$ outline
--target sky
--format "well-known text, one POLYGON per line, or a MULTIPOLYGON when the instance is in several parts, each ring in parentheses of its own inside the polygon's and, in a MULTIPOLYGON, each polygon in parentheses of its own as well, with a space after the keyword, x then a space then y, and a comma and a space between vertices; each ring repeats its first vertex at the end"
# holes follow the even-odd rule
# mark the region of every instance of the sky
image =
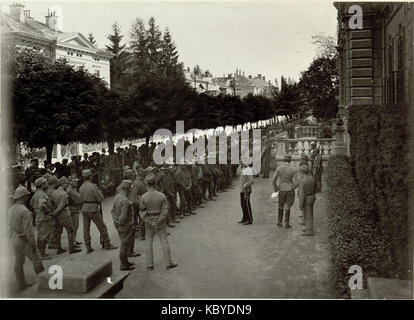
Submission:
MULTIPOLYGON (((129 41, 129 33, 133 22, 138 17, 146 21, 153 15, 161 29, 169 28, 180 56, 179 60, 192 69, 198 63, 204 71, 208 69, 215 77, 230 73, 234 73, 236 69, 244 71, 246 76, 261 74, 273 83, 276 77, 279 82, 282 75, 299 80, 300 72, 306 70, 316 54, 316 48, 312 43, 311 35, 318 33, 336 36, 336 10, 332 2, 291 2, 227 1, 166 1, 162 2, 150 1, 46 1, 20 1, 31 14, 34 19, 44 22, 47 9, 57 5, 61 7, 63 14, 63 32, 79 32, 86 36, 92 31, 96 39, 98 46, 104 48, 108 41, 106 36, 111 33, 111 26, 116 20, 120 25, 125 41, 129 41)), ((9 14, 9 2, 3 2, 0 9, 9 14)))

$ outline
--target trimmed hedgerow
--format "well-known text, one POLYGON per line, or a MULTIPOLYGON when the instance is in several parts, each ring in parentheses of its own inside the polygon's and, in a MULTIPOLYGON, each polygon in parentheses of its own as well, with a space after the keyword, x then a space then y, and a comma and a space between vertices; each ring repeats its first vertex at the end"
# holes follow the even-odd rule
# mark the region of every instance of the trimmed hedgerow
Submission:
POLYGON ((333 263, 336 288, 341 297, 346 298, 350 296, 349 281, 351 275, 348 272, 351 265, 358 265, 363 269, 364 284, 369 276, 382 276, 380 268, 384 254, 382 250, 384 243, 379 233, 375 222, 375 218, 360 196, 357 186, 352 174, 351 168, 346 157, 339 155, 334 155, 329 158, 327 166, 328 206, 328 216, 329 236, 333 263))
POLYGON ((348 123, 351 139, 351 158, 355 179, 369 210, 373 214, 381 236, 384 240, 384 244, 381 249, 388 254, 378 267, 386 276, 408 279, 410 270, 408 232, 409 224, 408 217, 409 213, 408 202, 408 177, 409 173, 408 158, 409 147, 408 142, 409 133, 408 112, 408 106, 396 105, 375 106, 370 105, 366 106, 353 106, 349 108, 349 119, 348 123))

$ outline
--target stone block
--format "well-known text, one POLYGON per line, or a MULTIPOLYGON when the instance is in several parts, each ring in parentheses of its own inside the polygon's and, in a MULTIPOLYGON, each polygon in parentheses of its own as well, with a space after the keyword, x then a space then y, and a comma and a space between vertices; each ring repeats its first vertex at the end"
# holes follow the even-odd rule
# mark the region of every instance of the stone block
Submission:
MULTIPOLYGON (((112 263, 110 260, 104 261, 95 261, 86 258, 81 260, 70 260, 59 262, 59 265, 62 269, 62 274, 63 278, 61 291, 79 293, 86 293, 112 274, 112 263)), ((39 289, 44 289, 52 291, 49 286, 49 280, 52 275, 48 273, 48 270, 46 270, 40 274, 38 278, 39 289)))
POLYGON ((366 87, 362 88, 351 88, 351 96, 354 97, 369 97, 373 96, 373 91, 372 87, 366 87))
POLYGON ((371 58, 372 56, 372 49, 355 49, 350 51, 350 57, 353 58, 371 58))
POLYGON ((351 76, 352 78, 357 77, 372 77, 372 72, 373 74, 372 68, 353 68, 355 69, 351 69, 351 76))
POLYGON ((373 79, 371 78, 355 78, 351 79, 351 86, 354 87, 369 87, 373 85, 373 79))
POLYGON ((351 59, 351 66, 352 68, 367 67, 372 67, 372 58, 359 58, 357 59, 351 59))
POLYGON ((350 46, 351 49, 359 49, 368 48, 372 48, 372 40, 370 39, 359 39, 357 40, 351 40, 350 43, 351 43, 350 46))
POLYGON ((358 39, 371 38, 372 33, 371 30, 372 29, 367 29, 363 30, 351 30, 350 33, 350 38, 353 39, 358 39))
POLYGON ((367 286, 369 293, 370 299, 412 299, 412 291, 409 280, 392 279, 380 278, 367 278, 367 286))
POLYGON ((352 97, 351 100, 351 105, 372 105, 373 103, 373 98, 371 97, 352 97))

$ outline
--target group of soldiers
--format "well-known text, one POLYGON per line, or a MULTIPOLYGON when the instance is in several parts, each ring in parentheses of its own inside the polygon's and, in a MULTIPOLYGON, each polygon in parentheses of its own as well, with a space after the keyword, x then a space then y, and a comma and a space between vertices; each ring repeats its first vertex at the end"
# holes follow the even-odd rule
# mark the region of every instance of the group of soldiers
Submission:
POLYGON ((94 251, 91 245, 90 225, 92 220, 100 232, 102 247, 107 250, 117 249, 110 241, 106 225, 103 219, 101 203, 106 195, 115 195, 112 211, 113 222, 121 240, 120 254, 121 270, 130 270, 134 268, 127 258, 140 256, 134 249, 135 238, 147 239, 147 269, 153 269, 152 239, 155 234, 159 234, 168 270, 177 266, 172 262, 168 244, 166 227, 174 228, 185 216, 196 215, 195 210, 207 201, 215 201, 218 191, 226 191, 231 185, 237 169, 237 165, 229 164, 201 164, 188 161, 184 164, 156 165, 151 159, 155 143, 145 150, 151 154, 143 157, 137 147, 131 146, 106 155, 103 149, 101 154, 95 152, 90 156, 73 156, 70 163, 65 159, 60 163, 51 164, 46 162, 44 168, 40 168, 38 159, 32 159, 30 165, 24 172, 19 165, 14 168, 10 189, 14 204, 10 206, 8 213, 9 229, 15 257, 15 272, 18 284, 21 289, 27 286, 23 271, 24 258, 28 257, 33 263, 36 273, 43 271, 42 260, 52 259, 46 250, 56 249, 57 255, 68 251, 62 247, 61 235, 66 229, 69 255, 81 251, 81 244, 76 238, 79 225, 79 215, 83 216, 83 239, 87 253, 94 251), (36 236, 33 227, 36 226, 36 236))

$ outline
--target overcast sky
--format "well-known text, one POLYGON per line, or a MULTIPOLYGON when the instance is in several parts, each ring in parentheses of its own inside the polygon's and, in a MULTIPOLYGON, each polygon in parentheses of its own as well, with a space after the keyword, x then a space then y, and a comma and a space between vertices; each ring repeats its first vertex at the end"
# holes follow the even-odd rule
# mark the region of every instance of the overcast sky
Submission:
MULTIPOLYGON (((143 1, 21 1, 25 8, 31 10, 31 15, 34 19, 44 22, 47 9, 53 5, 59 5, 63 10, 63 32, 79 32, 86 35, 91 32, 96 36, 98 47, 104 47, 108 42, 106 37, 111 31, 111 26, 114 21, 118 21, 127 42, 131 25, 137 16, 147 20, 152 14, 162 29, 168 26, 175 42, 182 62, 191 68, 198 63, 203 70, 208 69, 216 76, 234 72, 236 68, 252 75, 262 74, 272 81, 282 75, 289 76, 298 80, 301 72, 308 67, 315 55, 315 48, 311 42, 312 34, 322 32, 333 36, 336 32, 336 10, 331 2, 300 3, 284 2, 268 2, 206 1, 202 2, 190 1, 169 1, 165 2, 143 1)), ((9 14, 8 2, 3 2, 1 10, 9 14)))

